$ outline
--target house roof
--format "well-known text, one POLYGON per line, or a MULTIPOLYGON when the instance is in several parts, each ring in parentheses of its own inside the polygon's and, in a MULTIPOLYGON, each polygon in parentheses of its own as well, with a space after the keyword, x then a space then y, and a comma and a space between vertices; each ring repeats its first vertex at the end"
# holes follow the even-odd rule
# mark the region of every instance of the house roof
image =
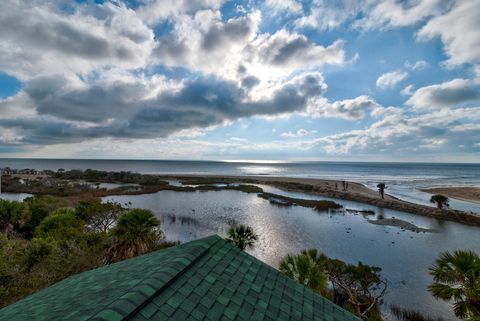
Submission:
POLYGON ((135 321, 156 320, 204 320, 208 321, 221 320, 295 320, 356 321, 360 320, 341 308, 248 254, 215 235, 85 272, 72 276, 0 310, 0 319, 12 321, 21 320, 87 320, 110 321, 131 320, 135 321))

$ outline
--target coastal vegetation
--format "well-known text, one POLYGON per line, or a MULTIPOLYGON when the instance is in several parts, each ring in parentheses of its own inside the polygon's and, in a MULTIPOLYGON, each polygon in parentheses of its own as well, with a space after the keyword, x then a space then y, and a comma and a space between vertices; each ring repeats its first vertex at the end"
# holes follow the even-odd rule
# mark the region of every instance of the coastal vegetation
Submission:
POLYGON ((396 305, 390 305, 390 310, 394 317, 399 321, 446 321, 442 318, 437 318, 423 315, 423 314, 417 311, 409 309, 405 309, 400 307, 396 305))
POLYGON ((342 208, 342 206, 332 201, 322 200, 316 200, 298 199, 276 194, 263 192, 263 193, 258 194, 259 197, 270 201, 271 204, 282 206, 292 206, 296 205, 304 207, 312 208, 318 211, 325 211, 331 209, 337 209, 342 208))
POLYGON ((430 203, 436 204, 436 205, 438 209, 442 209, 445 207, 449 207, 449 201, 448 197, 445 196, 440 194, 436 194, 430 197, 430 203))
POLYGON ((37 291, 74 274, 100 266, 173 245, 165 241, 159 228, 160 223, 150 211, 124 208, 118 203, 101 203, 95 200, 72 201, 72 199, 49 196, 27 198, 23 202, 0 200, 0 307, 7 305, 29 294, 37 291))
POLYGON ((230 227, 227 233, 227 241, 228 241, 237 247, 241 250, 244 250, 248 247, 253 247, 255 242, 258 240, 258 235, 256 235, 251 227, 246 225, 238 225, 230 227))
POLYGON ((381 268, 367 265, 360 262, 357 265, 349 264, 337 259, 332 259, 314 249, 302 251, 299 255, 289 255, 282 260, 279 267, 280 271, 295 280, 330 299, 335 303, 350 311, 365 320, 381 320, 379 308, 382 303, 387 287, 387 281, 380 276, 381 268))
POLYGON ((433 296, 447 302, 453 302, 453 310, 456 316, 464 320, 471 321, 480 321, 480 257, 477 253, 470 251, 456 251, 452 252, 443 252, 436 261, 435 265, 431 267, 430 272, 433 278, 434 282, 429 288, 433 296))

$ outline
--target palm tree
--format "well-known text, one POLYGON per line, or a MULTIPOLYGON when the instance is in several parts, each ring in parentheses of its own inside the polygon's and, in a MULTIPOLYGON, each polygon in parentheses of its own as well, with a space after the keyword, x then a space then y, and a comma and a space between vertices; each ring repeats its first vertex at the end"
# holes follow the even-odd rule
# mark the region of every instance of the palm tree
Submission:
POLYGON ((473 321, 480 321, 480 259, 479 255, 471 251, 454 251, 453 254, 449 252, 442 253, 434 266, 430 268, 430 273, 433 277, 434 283, 430 285, 429 290, 434 297, 447 301, 454 301, 453 307, 455 315, 462 319, 473 321))
POLYGON ((231 226, 227 233, 228 235, 227 240, 239 248, 244 251, 247 246, 251 248, 254 244, 258 237, 254 232, 252 228, 246 225, 240 225, 236 226, 231 226))
POLYGON ((150 210, 140 209, 133 209, 119 217, 117 224, 111 231, 111 245, 107 251, 106 259, 106 263, 111 263, 146 253, 152 250, 158 245, 161 238, 161 231, 158 229, 160 222, 150 210))
POLYGON ((449 207, 449 201, 448 197, 444 196, 445 195, 435 194, 437 195, 433 195, 430 200, 430 203, 436 203, 438 209, 442 209, 444 207, 442 206, 449 207))
POLYGON ((327 294, 327 284, 328 278, 326 272, 326 263, 329 259, 324 254, 318 253, 316 249, 311 249, 302 251, 301 254, 295 256, 289 255, 285 258, 284 258, 280 264, 279 270, 289 277, 323 295, 327 294))

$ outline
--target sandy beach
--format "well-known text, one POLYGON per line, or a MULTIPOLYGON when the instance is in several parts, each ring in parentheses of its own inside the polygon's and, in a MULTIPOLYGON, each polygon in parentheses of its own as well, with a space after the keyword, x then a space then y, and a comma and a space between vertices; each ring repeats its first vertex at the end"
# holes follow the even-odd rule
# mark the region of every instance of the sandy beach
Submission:
POLYGON ((432 194, 441 194, 451 198, 455 198, 456 199, 480 204, 480 187, 442 187, 438 188, 434 188, 420 189, 421 191, 426 192, 432 194))

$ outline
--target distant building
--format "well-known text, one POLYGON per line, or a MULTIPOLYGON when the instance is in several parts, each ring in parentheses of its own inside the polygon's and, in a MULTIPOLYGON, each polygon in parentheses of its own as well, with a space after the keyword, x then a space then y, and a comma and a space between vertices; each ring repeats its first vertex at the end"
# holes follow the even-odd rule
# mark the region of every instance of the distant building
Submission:
POLYGON ((360 321, 360 319, 248 254, 240 250, 218 236, 209 237, 137 257, 72 276, 0 310, 0 319, 12 321, 21 320, 93 320, 114 321, 127 320, 138 321, 155 320, 162 321, 205 320, 209 321, 224 320, 261 320, 270 321, 297 320, 340 321, 360 321))

